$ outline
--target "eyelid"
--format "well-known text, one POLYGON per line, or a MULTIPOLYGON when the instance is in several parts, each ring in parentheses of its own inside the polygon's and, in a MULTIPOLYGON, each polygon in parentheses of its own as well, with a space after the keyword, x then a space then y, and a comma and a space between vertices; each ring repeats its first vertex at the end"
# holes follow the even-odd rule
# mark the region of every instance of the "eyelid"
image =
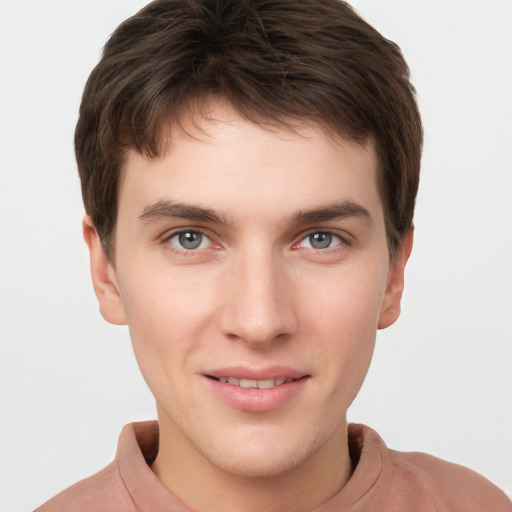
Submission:
POLYGON ((181 254, 194 255, 192 254, 212 249, 220 249, 221 246, 212 235, 210 230, 201 227, 181 226, 167 231, 160 237, 161 242, 173 248, 168 249, 176 253, 181 254), (181 249, 178 247, 171 244, 170 240, 176 236, 188 232, 198 233, 207 238, 210 242, 209 247, 198 249, 181 249))
MULTIPOLYGON (((172 251, 178 253, 184 253, 191 255, 195 253, 212 249, 221 249, 222 245, 216 241, 216 236, 207 228, 190 225, 188 226, 182 226, 170 229, 159 237, 160 241, 169 245, 169 240, 179 234, 189 232, 194 232, 199 233, 207 238, 210 242, 210 247, 195 250, 191 249, 186 249, 180 250, 177 246, 172 246, 172 251)), ((346 231, 334 228, 312 228, 303 232, 299 235, 295 237, 295 242, 292 243, 291 249, 300 249, 299 244, 308 237, 316 233, 327 233, 339 238, 341 242, 335 246, 324 249, 309 248, 311 251, 326 252, 332 251, 344 247, 351 246, 355 241, 354 237, 346 231)))
POLYGON ((352 245, 354 241, 354 237, 345 231, 333 228, 317 228, 315 229, 310 229, 302 233, 296 238, 296 242, 292 243, 292 249, 300 249, 299 244, 312 235, 318 233, 322 233, 329 234, 335 236, 340 239, 341 242, 335 246, 324 249, 306 248, 304 249, 309 249, 313 251, 326 252, 338 249, 341 247, 344 247, 352 245))

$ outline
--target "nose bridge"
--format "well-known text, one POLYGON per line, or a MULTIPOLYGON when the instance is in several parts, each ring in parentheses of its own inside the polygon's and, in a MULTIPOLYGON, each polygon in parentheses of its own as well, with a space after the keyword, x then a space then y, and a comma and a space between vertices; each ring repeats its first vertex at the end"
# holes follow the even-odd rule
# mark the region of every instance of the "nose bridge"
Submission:
POLYGON ((229 336, 239 338, 252 345, 265 345, 277 338, 281 338, 293 332, 296 326, 296 319, 294 313, 292 291, 287 285, 283 258, 270 248, 266 249, 260 247, 238 253, 227 271, 224 304, 220 319, 222 332, 229 336))

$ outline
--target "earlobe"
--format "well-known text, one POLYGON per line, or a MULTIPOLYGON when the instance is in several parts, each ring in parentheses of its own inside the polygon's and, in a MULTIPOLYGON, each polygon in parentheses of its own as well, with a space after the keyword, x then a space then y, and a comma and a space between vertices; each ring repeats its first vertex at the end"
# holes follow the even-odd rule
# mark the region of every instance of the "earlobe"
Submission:
POLYGON ((398 319, 401 309, 401 300, 404 287, 404 275, 405 267, 412 250, 413 242, 413 233, 414 229, 413 226, 404 238, 398 248, 395 261, 391 264, 387 288, 385 294, 381 307, 378 325, 378 329, 384 329, 390 326, 398 319))
POLYGON ((86 215, 83 220, 83 233, 84 239, 89 249, 90 259, 91 274, 94 290, 98 300, 101 313, 104 319, 110 323, 118 325, 125 325, 127 322, 124 308, 119 291, 118 285, 113 267, 102 247, 99 236, 94 226, 90 217, 86 215))

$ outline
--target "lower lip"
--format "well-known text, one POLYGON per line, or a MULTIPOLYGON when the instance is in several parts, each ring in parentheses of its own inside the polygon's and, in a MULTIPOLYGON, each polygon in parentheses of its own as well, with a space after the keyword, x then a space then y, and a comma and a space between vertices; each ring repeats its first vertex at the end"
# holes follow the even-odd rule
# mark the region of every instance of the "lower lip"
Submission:
POLYGON ((280 408, 297 396, 303 389, 308 379, 307 377, 302 378, 291 382, 265 389, 245 388, 227 383, 223 383, 212 378, 206 377, 207 382, 216 395, 233 407, 244 411, 255 412, 268 412, 280 408))

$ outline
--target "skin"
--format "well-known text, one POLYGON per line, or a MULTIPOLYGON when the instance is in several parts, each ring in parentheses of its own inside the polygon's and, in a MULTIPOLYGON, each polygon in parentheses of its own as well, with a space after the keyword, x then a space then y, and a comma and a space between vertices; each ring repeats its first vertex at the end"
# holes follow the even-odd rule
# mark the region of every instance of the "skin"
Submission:
POLYGON ((177 497, 198 510, 215 512, 286 511, 310 511, 338 492, 350 477, 352 469, 347 446, 346 411, 359 390, 370 364, 377 329, 391 325, 399 315, 405 265, 411 249, 412 235, 399 248, 395 262, 389 260, 382 205, 376 178, 377 161, 372 142, 362 145, 338 137, 313 124, 303 124, 296 133, 280 128, 263 128, 240 118, 227 104, 214 104, 207 118, 189 119, 188 136, 182 130, 170 129, 171 140, 163 157, 150 160, 130 150, 123 169, 115 245, 115 266, 105 257, 90 218, 84 219, 84 235, 90 250, 93 282, 103 316, 113 324, 128 324, 138 364, 156 400, 160 430, 160 451, 151 469, 177 497), (263 370, 279 364, 305 375, 298 393, 271 411, 256 412, 232 406, 212 390, 210 374, 219 368, 236 367, 263 370), (200 241, 198 248, 183 248, 187 235, 200 241))

